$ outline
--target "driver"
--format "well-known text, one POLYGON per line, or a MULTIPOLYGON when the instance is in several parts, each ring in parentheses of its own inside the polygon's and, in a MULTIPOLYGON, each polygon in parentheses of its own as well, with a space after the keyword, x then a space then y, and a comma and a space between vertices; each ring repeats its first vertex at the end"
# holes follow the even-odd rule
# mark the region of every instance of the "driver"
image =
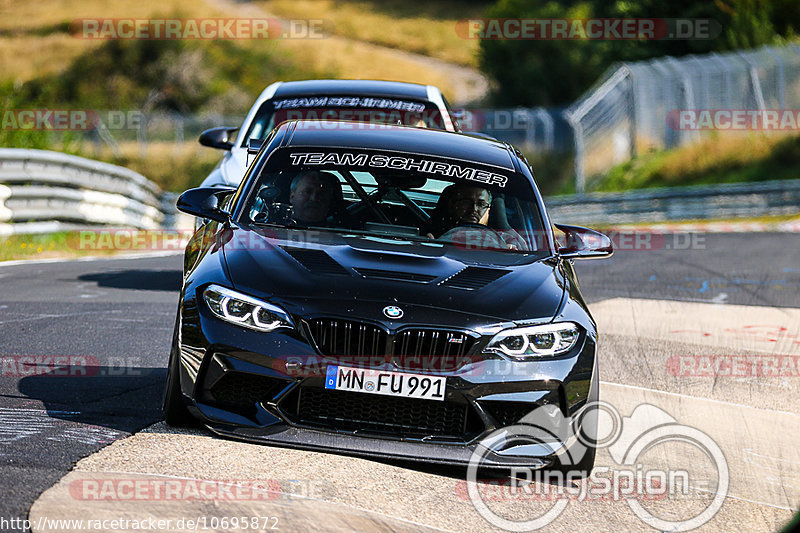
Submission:
MULTIPOLYGON (((489 190, 478 185, 459 183, 450 186, 443 191, 439 203, 433 213, 426 230, 428 238, 437 239, 454 228, 461 226, 485 226, 495 233, 506 248, 518 250, 527 250, 528 246, 519 234, 506 223, 504 229, 494 229, 489 226, 489 212, 493 202, 493 197, 489 190)), ((497 201, 501 214, 505 209, 501 196, 497 201)))
POLYGON ((487 225, 488 219, 488 211, 491 205, 492 199, 492 195, 488 190, 478 186, 466 185, 461 185, 456 187, 454 193, 449 200, 448 205, 448 211, 450 219, 454 221, 454 226, 462 225, 466 223, 487 225))
POLYGON ((488 213, 492 200, 492 196, 490 191, 480 186, 468 184, 456 184, 442 192, 446 196, 444 200, 444 213, 434 214, 431 218, 431 223, 429 227, 427 237, 432 238, 437 238, 451 229, 455 227, 471 224, 488 225, 488 213))
POLYGON ((290 192, 289 201, 291 205, 293 220, 300 224, 307 225, 325 225, 333 204, 336 200, 341 198, 341 186, 335 175, 327 172, 311 170, 301 172, 293 179, 290 185, 290 192))

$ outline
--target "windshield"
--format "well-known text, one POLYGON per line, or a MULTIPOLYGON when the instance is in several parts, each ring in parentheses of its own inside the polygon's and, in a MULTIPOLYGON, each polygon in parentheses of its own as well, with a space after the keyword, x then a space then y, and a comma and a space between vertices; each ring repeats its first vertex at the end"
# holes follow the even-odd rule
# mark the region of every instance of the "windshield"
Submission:
POLYGON ((455 162, 425 155, 378 151, 285 148, 273 152, 248 195, 244 211, 247 223, 292 228, 315 228, 393 238, 454 244, 472 249, 486 249, 513 252, 530 252, 548 249, 541 217, 532 187, 526 177, 511 172, 466 161, 455 162))
POLYGON ((243 146, 251 139, 264 139, 273 128, 284 121, 299 119, 366 122, 376 124, 388 124, 424 127, 436 129, 445 129, 444 122, 438 108, 431 102, 385 98, 345 96, 319 96, 315 97, 290 98, 270 100, 262 104, 248 130, 243 146))

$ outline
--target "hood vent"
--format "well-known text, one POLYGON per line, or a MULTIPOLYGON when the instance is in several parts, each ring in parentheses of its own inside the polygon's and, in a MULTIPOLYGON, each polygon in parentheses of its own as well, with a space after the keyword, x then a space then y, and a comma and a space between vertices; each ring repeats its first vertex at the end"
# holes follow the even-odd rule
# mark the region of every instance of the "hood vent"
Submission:
POLYGON ((509 270, 468 266, 440 283, 441 286, 470 290, 474 290, 482 288, 509 273, 509 270))
POLYGON ((433 280, 438 276, 426 274, 402 272, 367 268, 353 268, 357 273, 366 278, 371 278, 422 283, 428 283, 433 280))
POLYGON ((348 275, 348 271, 322 250, 310 248, 303 248, 283 246, 283 250, 287 253, 304 267, 313 273, 322 274, 331 274, 348 275))

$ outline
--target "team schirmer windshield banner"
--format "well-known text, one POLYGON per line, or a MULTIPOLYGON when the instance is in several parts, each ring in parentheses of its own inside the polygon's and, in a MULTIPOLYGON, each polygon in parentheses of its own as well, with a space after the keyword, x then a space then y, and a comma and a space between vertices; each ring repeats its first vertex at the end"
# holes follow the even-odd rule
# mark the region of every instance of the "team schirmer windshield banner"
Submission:
POLYGON ((496 185, 500 187, 505 187, 508 177, 488 171, 466 166, 427 159, 404 156, 392 156, 381 154, 325 152, 297 152, 289 154, 292 165, 333 165, 383 168, 414 171, 469 180, 489 185, 496 185))

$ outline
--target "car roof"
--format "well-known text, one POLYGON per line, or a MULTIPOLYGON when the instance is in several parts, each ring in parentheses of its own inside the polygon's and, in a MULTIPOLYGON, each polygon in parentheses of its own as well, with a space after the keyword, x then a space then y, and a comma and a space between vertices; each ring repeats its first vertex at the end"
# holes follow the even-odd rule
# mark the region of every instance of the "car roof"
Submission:
POLYGON ((323 95, 342 95, 365 96, 400 97, 424 100, 429 100, 428 93, 428 86, 419 84, 390 81, 368 80, 359 80, 323 79, 319 80, 289 81, 280 83, 275 91, 274 96, 283 98, 288 97, 323 95))
POLYGON ((516 170, 511 152, 507 144, 494 140, 441 130, 394 125, 374 124, 338 121, 296 120, 283 123, 280 127, 287 132, 283 146, 305 147, 356 148, 382 150, 428 155, 445 158, 474 162, 501 168, 510 171, 516 170))

